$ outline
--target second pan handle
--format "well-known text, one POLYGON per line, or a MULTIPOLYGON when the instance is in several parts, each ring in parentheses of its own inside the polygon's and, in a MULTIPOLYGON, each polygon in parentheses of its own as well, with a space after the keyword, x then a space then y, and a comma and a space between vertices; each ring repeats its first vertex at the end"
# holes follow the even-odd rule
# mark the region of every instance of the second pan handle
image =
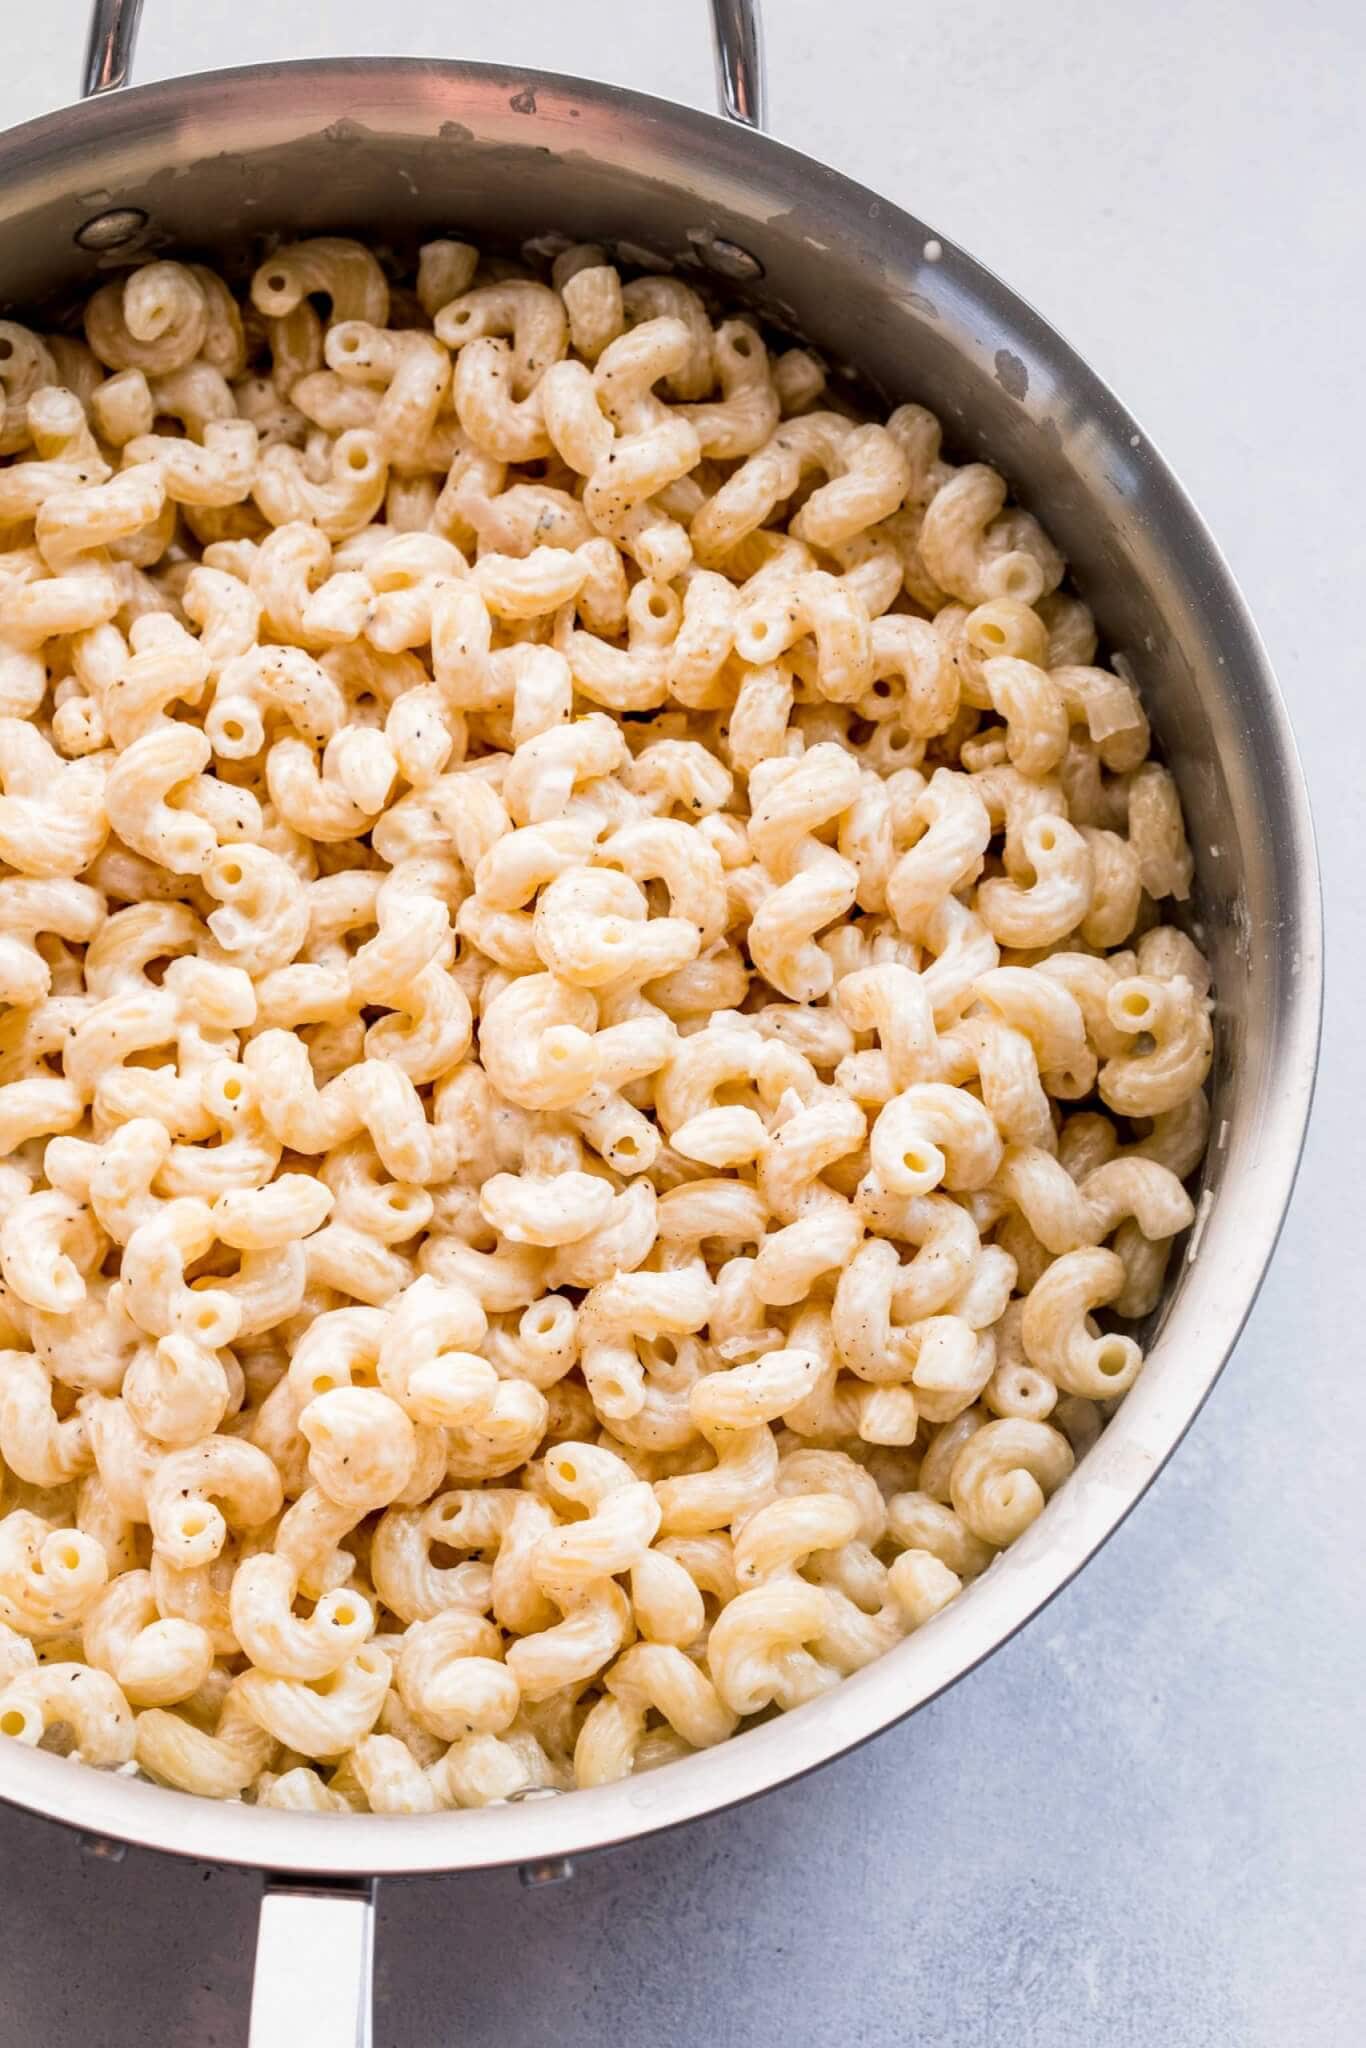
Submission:
POLYGON ((305 1880, 268 1880, 261 1903, 248 2048, 372 2048, 372 1963, 374 1926, 374 1884, 333 1885, 305 1880))
MULTIPOLYGON (((729 118, 748 127, 763 128, 765 117, 765 85, 759 0, 710 0, 714 42, 717 92, 720 111, 729 118)), ((93 0, 82 85, 82 97, 90 97, 119 89, 129 83, 143 0, 93 0)))

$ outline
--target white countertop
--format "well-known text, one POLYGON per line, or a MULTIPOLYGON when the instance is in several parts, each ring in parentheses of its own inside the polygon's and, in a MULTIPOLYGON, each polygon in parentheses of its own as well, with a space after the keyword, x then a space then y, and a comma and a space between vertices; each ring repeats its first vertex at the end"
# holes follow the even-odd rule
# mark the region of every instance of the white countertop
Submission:
MULTIPOLYGON (((948 1695, 854 1757, 744 1810, 582 1865, 572 1884, 524 1893, 511 1873, 383 1888, 377 1970, 377 2048, 618 2044, 883 2048, 915 2039, 942 2048, 1340 2048, 1366 2037, 1361 1699, 1366 1687, 1366 1373, 1362 1364, 1363 783, 1362 661, 1366 123, 1360 105, 1361 18, 1349 0, 1159 0, 1129 11, 1084 0, 968 0, 954 9, 866 0, 768 0, 773 130, 875 187, 971 249, 1045 311, 1118 390, 1187 483, 1242 580, 1282 678, 1315 798, 1326 884, 1330 990, 1318 1107, 1293 1210, 1271 1276, 1236 1356, 1176 1459, 1106 1550, 1034 1625, 948 1695)), ((243 2047, 258 1880, 130 1853, 120 1865, 89 1860, 68 1834, 0 1811, 0 2043, 5 2048, 243 2047)), ((653 6, 537 0, 510 9, 149 0, 138 76, 353 49, 540 62, 707 104, 711 63, 701 0, 653 6)), ((8 1, 0 126, 71 97, 84 35, 83 0, 8 1)))

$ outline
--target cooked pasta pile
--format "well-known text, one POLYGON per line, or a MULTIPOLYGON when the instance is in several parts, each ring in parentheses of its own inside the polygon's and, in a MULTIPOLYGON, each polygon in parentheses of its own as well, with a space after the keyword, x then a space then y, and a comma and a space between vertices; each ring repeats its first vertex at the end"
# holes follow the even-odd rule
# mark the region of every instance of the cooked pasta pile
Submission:
POLYGON ((804 1703, 928 1622, 1037 1516, 1143 1365, 1130 1325, 1153 1310, 1205 1141, 1210 975, 1169 914, 1192 881, 1179 804, 1130 680, 1097 663, 1094 626, 1051 543, 990 467, 946 463, 935 418, 915 404, 870 424, 829 394, 820 364, 666 276, 623 279, 601 249, 568 246, 545 274, 435 241, 403 290, 361 244, 329 237, 279 249, 240 303, 212 270, 157 260, 99 285, 79 340, 0 325, 0 1410, 0 1732, 202 1793, 295 1808, 415 1813, 618 1779, 723 1740, 752 1715, 804 1703))

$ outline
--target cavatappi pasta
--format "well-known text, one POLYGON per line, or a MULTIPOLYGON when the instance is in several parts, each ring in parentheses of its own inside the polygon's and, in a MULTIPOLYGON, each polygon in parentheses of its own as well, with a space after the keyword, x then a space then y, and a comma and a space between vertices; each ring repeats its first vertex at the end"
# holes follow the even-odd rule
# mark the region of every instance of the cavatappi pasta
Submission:
POLYGON ((1046 535, 988 466, 945 462, 934 417, 910 403, 879 424, 852 415, 807 352, 772 353, 749 318, 717 314, 677 277, 624 278, 599 248, 565 247, 547 275, 447 240, 426 245, 411 289, 355 242, 329 238, 277 249, 239 300, 210 269, 154 260, 99 285, 78 338, 0 327, 0 1733, 209 1795, 297 1809, 420 1813, 616 1779, 724 1740, 749 1717, 806 1702, 928 1622, 1038 1516, 1143 1364, 1131 1327, 1155 1306, 1205 1141, 1210 975, 1170 915, 1192 882, 1179 804, 1131 682, 1097 662, 1094 626, 1046 535))

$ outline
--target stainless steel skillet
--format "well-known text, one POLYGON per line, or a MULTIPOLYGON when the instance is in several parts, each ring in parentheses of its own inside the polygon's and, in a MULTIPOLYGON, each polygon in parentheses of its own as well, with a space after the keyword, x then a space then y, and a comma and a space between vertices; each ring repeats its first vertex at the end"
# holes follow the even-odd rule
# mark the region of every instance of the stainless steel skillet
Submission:
POLYGON ((960 251, 890 203, 763 135, 757 22, 749 0, 713 0, 723 120, 628 91, 524 68, 351 59, 225 71, 125 90, 140 0, 96 0, 86 100, 0 137, 0 302, 33 308, 141 248, 231 253, 265 233, 355 232, 392 240, 448 229, 512 244, 554 229, 616 245, 624 259, 701 269, 891 399, 916 396, 940 413, 958 453, 999 464, 1060 544, 1113 649, 1129 660, 1181 788, 1197 859, 1197 915, 1219 991, 1212 1147, 1193 1241, 1154 1324, 1148 1367, 1109 1430, 1040 1520, 934 1627, 814 1704, 647 1778, 570 1796, 421 1820, 302 1816, 205 1802, 0 1744, 0 1797, 98 1836, 269 1872, 252 2043, 351 2041, 365 1997, 370 1897, 377 1876, 516 1864, 532 1875, 556 1872, 567 1858, 714 1811, 783 1783, 882 1730, 967 1672, 1053 1596, 1118 1524, 1180 1440, 1232 1348, 1268 1263, 1292 1184, 1312 1092, 1321 992, 1321 908, 1305 791, 1281 700, 1238 590, 1180 487, 1115 396, 1029 307, 960 251))

